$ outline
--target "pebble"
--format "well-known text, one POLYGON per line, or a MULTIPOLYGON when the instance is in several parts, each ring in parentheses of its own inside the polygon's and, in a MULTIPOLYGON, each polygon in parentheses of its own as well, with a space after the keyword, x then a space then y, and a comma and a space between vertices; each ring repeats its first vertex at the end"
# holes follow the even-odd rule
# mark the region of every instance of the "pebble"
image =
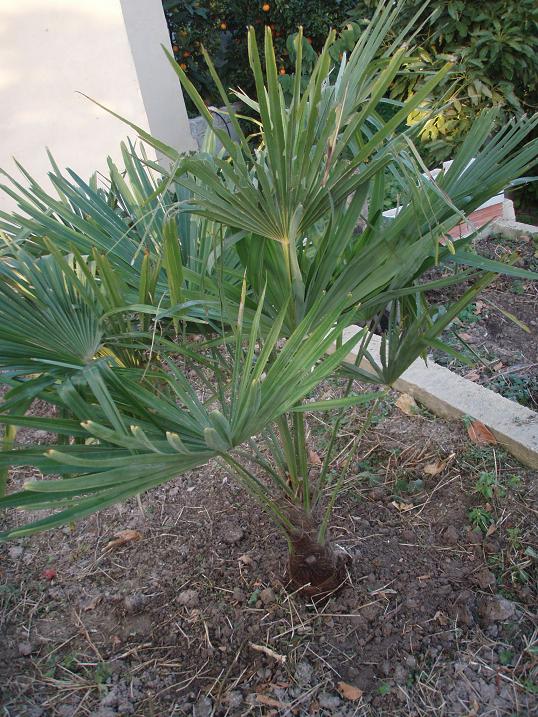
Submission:
POLYGON ((499 595, 485 597, 479 601, 478 607, 480 616, 484 624, 489 625, 495 622, 507 620, 515 615, 516 607, 514 603, 499 595))
POLYGON ((245 594, 239 587, 235 587, 233 591, 233 599, 239 602, 243 602, 246 598, 245 594))
POLYGON ((243 703, 243 697, 242 693, 238 690, 233 690, 228 693, 226 697, 226 701, 232 711, 233 710, 239 709, 243 703))
POLYGON ((338 707, 341 703, 341 699, 336 695, 325 692, 322 692, 319 696, 318 701, 321 707, 325 709, 334 709, 338 707))
POLYGON ((371 498, 374 500, 381 500, 385 497, 386 493, 385 489, 383 487, 379 486, 374 488, 374 489, 370 491, 369 496, 371 498))
POLYGON ((31 643, 28 641, 23 641, 18 644, 18 651, 21 656, 28 656, 33 652, 33 648, 31 643))
POLYGON ((19 559, 21 556, 24 550, 23 546, 17 545, 13 546, 11 546, 8 551, 9 557, 14 560, 19 559))
POLYGON ((189 589, 180 592, 175 600, 181 605, 191 608, 197 607, 199 603, 199 593, 195 590, 189 589))
POLYGON ((401 684, 405 683, 407 678, 407 671, 402 664, 397 664, 395 668, 393 677, 396 683, 401 684))
POLYGON ((223 542, 230 545, 235 544, 241 541, 244 536, 244 532, 242 528, 238 527, 232 527, 227 530, 224 534, 222 538, 223 542))
POLYGON ((125 596, 123 601, 124 607, 127 613, 132 614, 137 612, 141 610, 144 606, 146 602, 145 596, 139 593, 132 593, 134 594, 125 596))
POLYGON ((210 717, 212 713, 213 709, 213 704, 211 698, 204 696, 196 702, 194 706, 193 713, 193 717, 210 717))
POLYGON ((275 602, 276 598, 274 591, 270 588, 266 588, 260 591, 259 597, 264 605, 269 605, 275 602))
POLYGON ((303 660, 297 664, 295 674, 295 678, 299 684, 303 685, 307 685, 311 683, 312 678, 313 674, 313 667, 307 660, 303 660))
POLYGON ((480 588, 484 590, 491 586, 495 585, 496 581, 495 575, 489 570, 485 566, 476 573, 474 577, 475 581, 480 588))
POLYGON ((453 525, 449 525, 443 534, 443 540, 446 544, 451 545, 456 545, 459 540, 459 534, 457 529, 453 525))

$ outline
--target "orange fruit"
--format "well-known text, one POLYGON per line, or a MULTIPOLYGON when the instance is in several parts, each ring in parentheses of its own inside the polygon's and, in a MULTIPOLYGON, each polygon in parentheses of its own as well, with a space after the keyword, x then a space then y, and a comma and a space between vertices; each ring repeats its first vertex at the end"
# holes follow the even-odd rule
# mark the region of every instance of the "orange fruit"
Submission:
POLYGON ((286 71, 284 67, 282 67, 281 69, 280 67, 279 74, 281 75, 285 75, 286 73, 286 71))
POLYGON ((220 25, 220 29, 222 30, 226 30, 227 28, 227 23, 225 22, 221 22, 220 25))
POLYGON ((312 42, 312 38, 311 37, 307 37, 306 39, 309 45, 310 44, 311 46, 312 42))
POLYGON ((182 62, 181 64, 180 62, 180 67, 182 70, 186 70, 187 69, 187 65, 186 64, 182 62))
POLYGON ((269 12, 270 10, 270 4, 268 3, 264 3, 262 6, 262 10, 265 12, 269 12))
POLYGON ((190 51, 184 51, 183 53, 183 57, 187 58, 188 57, 192 54, 191 53, 190 51))
POLYGON ((173 45, 173 47, 172 48, 174 53, 178 53, 179 51, 179 47, 177 45, 173 45))

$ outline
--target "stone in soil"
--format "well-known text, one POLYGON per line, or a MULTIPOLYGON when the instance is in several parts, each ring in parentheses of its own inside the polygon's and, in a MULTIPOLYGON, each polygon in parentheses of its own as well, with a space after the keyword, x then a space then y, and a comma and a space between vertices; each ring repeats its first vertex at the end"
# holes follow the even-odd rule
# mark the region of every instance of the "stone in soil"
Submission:
POLYGON ((478 609, 481 620, 484 625, 490 625, 496 622, 508 620, 516 616, 516 605, 512 602, 500 595, 482 597, 478 603, 478 609))
POLYGON ((190 608, 196 608, 199 604, 199 595, 198 591, 191 589, 187 589, 179 593, 176 600, 180 605, 190 608))
POLYGON ((242 540, 244 536, 244 532, 242 528, 238 527, 231 527, 227 529, 222 537, 223 542, 229 545, 237 544, 242 540))

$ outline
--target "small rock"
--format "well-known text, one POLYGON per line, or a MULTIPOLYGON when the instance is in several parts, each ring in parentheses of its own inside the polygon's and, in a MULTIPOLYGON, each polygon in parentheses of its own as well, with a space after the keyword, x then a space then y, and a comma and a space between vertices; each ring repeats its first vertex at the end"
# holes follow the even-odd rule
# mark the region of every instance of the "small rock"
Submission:
POLYGON ((205 696, 197 701, 194 706, 193 713, 193 717, 210 717, 213 710, 213 706, 211 698, 205 696))
POLYGON ((488 540, 484 542, 483 547, 485 553, 492 555, 498 553, 500 550, 500 546, 498 542, 493 540, 488 540))
POLYGON ((36 442, 38 442, 49 439, 51 434, 46 431, 42 430, 36 430, 34 431, 33 432, 33 436, 36 442))
POLYGON ((495 622, 508 620, 516 614, 516 607, 514 603, 499 595, 491 596, 485 597, 479 601, 479 614, 484 624, 489 625, 495 622))
POLYGON ((307 660, 303 660, 297 664, 295 674, 295 678, 300 685, 309 685, 311 682, 313 674, 313 667, 307 660))
POLYGON ((475 619, 472 610, 475 606, 473 595, 468 591, 463 591, 458 597, 455 603, 449 607, 449 613, 452 618, 457 620, 458 623, 469 627, 475 624, 475 619))
POLYGON ((408 668, 413 669, 417 666, 417 662, 416 658, 412 655, 407 655, 405 659, 405 663, 408 668))
POLYGON ((146 603, 146 597, 139 593, 134 593, 134 594, 125 596, 123 601, 124 607, 127 613, 132 614, 141 611, 146 603))
POLYGON ((385 677, 389 675, 391 671, 391 664, 388 660, 384 660, 381 664, 380 669, 381 672, 385 677))
POLYGON ((244 532, 242 528, 238 527, 230 527, 224 534, 222 538, 223 542, 230 545, 235 544, 241 541, 244 536, 244 532))
POLYGON ((245 594, 239 587, 235 587, 233 591, 233 599, 239 602, 244 602, 246 598, 245 594))
POLYGON ((19 559, 23 553, 24 549, 22 546, 16 545, 15 546, 11 546, 8 551, 9 557, 14 560, 19 559))
POLYGON ((238 690, 232 690, 227 694, 225 699, 231 710, 235 710, 241 707, 243 703, 243 697, 242 693, 238 690))
POLYGON ((475 581, 480 588, 484 590, 491 586, 495 585, 496 581, 495 575, 489 570, 485 566, 476 573, 474 577, 475 581))
POLYGON ((115 709, 108 707, 101 707, 95 711, 91 712, 88 717, 118 717, 118 713, 115 709))
POLYGON ((406 682, 407 676, 407 671, 402 664, 397 664, 395 668, 393 678, 397 684, 402 684, 406 682))
POLYGON ((361 611, 361 613, 365 619, 371 622, 377 618, 382 609, 378 602, 370 605, 365 606, 361 611))
POLYGON ((274 591, 270 588, 266 588, 260 591, 259 597, 264 605, 269 605, 275 602, 276 598, 274 591))
POLYGON ((386 492, 384 488, 381 486, 377 486, 370 491, 369 496, 371 499, 376 500, 382 500, 385 496, 386 492))
POLYGON ((336 695, 325 692, 323 692, 318 696, 318 701, 321 707, 325 709, 334 709, 338 707, 341 703, 341 699, 336 695))
POLYGON ((33 652, 33 648, 30 642, 28 641, 23 641, 18 644, 18 651, 21 656, 28 656, 33 652))
POLYGON ((180 592, 175 600, 181 605, 191 608, 197 607, 199 603, 199 593, 195 590, 189 589, 180 592))
POLYGON ((446 544, 451 545, 456 545, 459 540, 459 533, 455 526, 451 525, 446 528, 443 534, 443 539, 446 544))

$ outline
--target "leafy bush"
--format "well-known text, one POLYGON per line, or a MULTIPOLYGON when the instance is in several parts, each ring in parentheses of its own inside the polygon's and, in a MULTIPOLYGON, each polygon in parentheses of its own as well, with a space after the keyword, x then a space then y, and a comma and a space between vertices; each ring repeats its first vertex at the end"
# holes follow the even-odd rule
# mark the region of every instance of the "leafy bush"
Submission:
MULTIPOLYGON (((438 100, 446 94, 450 104, 423 124, 420 135, 425 145, 427 164, 432 166, 451 156, 463 140, 479 113, 486 107, 502 107, 498 127, 509 117, 534 111, 538 105, 538 6, 535 0, 480 0, 470 3, 463 0, 431 0, 425 9, 423 0, 406 0, 387 40, 391 43, 400 32, 415 32, 415 48, 391 85, 391 97, 402 101, 412 93, 421 74, 415 70, 436 71, 449 57, 457 60, 453 72, 438 85, 430 98, 409 117, 410 123, 422 119, 430 99, 438 100)), ((220 104, 220 98, 203 61, 201 43, 213 55, 224 86, 234 88, 240 87, 250 94, 254 91, 246 50, 245 26, 254 25, 259 41, 266 23, 272 28, 277 61, 283 87, 290 91, 292 79, 286 76, 293 70, 293 43, 289 41, 301 24, 304 29, 305 44, 311 44, 303 49, 303 71, 309 72, 315 61, 314 50, 319 52, 329 29, 338 28, 338 36, 329 53, 336 63, 344 51, 350 52, 378 6, 378 0, 300 0, 251 3, 244 0, 164 0, 175 55, 208 104, 220 104)), ((189 109, 194 113, 194 108, 188 99, 189 109)))
POLYGON ((429 77, 390 119, 384 120, 376 109, 406 59, 407 50, 385 42, 396 23, 398 8, 391 0, 379 6, 371 25, 333 74, 330 52, 336 36, 331 32, 303 90, 301 32, 296 41, 295 85, 288 100, 281 89, 270 29, 265 30, 264 71, 254 29, 249 30, 248 47, 257 99, 238 94, 256 116, 261 143, 255 147, 246 135, 212 64, 207 65, 238 135, 237 142, 216 126, 201 97, 174 58, 169 58, 190 98, 224 148, 218 156, 207 152, 182 156, 134 125, 141 138, 173 160, 172 174, 134 158, 127 168, 128 181, 114 171, 111 192, 103 192, 71 175, 71 181, 55 180, 60 200, 54 200, 32 181, 30 191, 17 185, 12 193, 28 216, 3 216, 3 228, 8 237, 2 264, 6 280, 0 284, 0 378, 9 388, 1 406, 0 423, 44 429, 59 435, 57 446, 26 446, 0 452, 0 466, 33 465, 47 475, 0 499, 0 507, 50 511, 46 516, 2 533, 3 540, 61 525, 147 490, 212 460, 221 462, 276 523, 290 547, 289 569, 292 586, 317 596, 335 590, 345 577, 344 560, 332 547, 329 536, 330 517, 361 436, 357 438, 339 475, 330 470, 338 427, 346 408, 378 399, 380 393, 352 394, 353 378, 389 386, 429 346, 443 346, 437 337, 499 272, 536 279, 538 275, 467 252, 471 238, 452 245, 445 235, 453 226, 537 160, 538 141, 522 145, 538 118, 508 124, 492 138, 496 112, 484 112, 473 126, 449 169, 434 179, 422 176, 413 142, 417 130, 395 131, 447 75, 448 65, 429 77), (338 412, 321 465, 314 465, 309 449, 306 416, 315 411, 338 412), (385 171, 403 167, 407 180, 407 202, 394 220, 382 219, 385 171), (452 284, 469 287, 443 314, 427 304, 425 292, 452 284), (337 373, 349 378, 339 399, 318 401, 313 394, 322 381, 337 373), (438 263, 465 267, 443 279, 427 282, 424 275, 438 263), (388 317, 377 363, 369 348, 382 316, 388 317), (37 397, 51 405, 50 415, 26 415, 29 400, 37 397), (125 362, 116 347, 133 351, 133 361, 125 362), (111 315, 120 322, 117 334, 108 329, 111 315), (114 308, 103 311, 102 292, 114 308), (186 340, 194 325, 201 338, 186 340), (343 333, 355 323, 365 328, 343 333), (149 176, 161 170, 162 182, 149 176), (126 286, 124 296, 112 292, 126 286), (25 323, 18 329, 18 311, 25 323))
MULTIPOLYGON (((246 27, 251 26, 255 28, 258 41, 263 41, 264 28, 266 24, 272 28, 277 65, 282 76, 293 67, 288 39, 302 24, 304 31, 305 42, 320 52, 330 28, 341 26, 349 11, 356 6, 355 0, 293 0, 289 2, 274 0, 255 2, 247 0, 163 0, 175 57, 194 83, 207 104, 219 105, 221 101, 216 87, 210 76, 202 56, 201 45, 205 46, 212 57, 225 88, 240 87, 250 95, 255 91, 248 61, 246 27)), ((191 114, 196 114, 194 106, 187 97, 188 108, 191 114)))

